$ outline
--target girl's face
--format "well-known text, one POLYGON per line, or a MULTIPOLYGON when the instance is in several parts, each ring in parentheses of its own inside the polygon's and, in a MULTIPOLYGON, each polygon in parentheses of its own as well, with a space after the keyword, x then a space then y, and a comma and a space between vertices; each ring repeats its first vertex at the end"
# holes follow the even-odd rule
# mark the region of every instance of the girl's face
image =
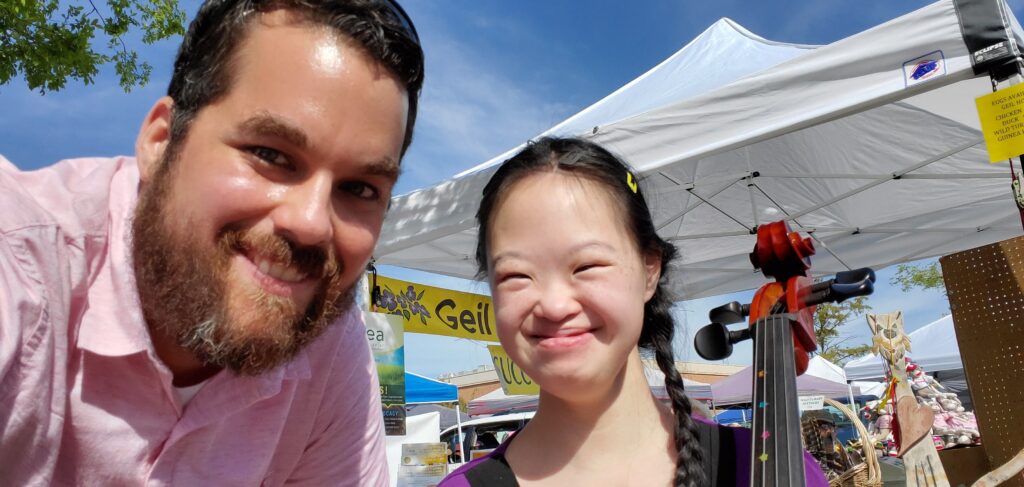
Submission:
POLYGON ((512 185, 497 205, 490 229, 489 274, 500 341, 511 358, 546 391, 558 395, 596 393, 618 376, 629 355, 636 349, 642 325, 644 305, 653 294, 659 277, 660 257, 641 255, 629 231, 623 213, 605 187, 586 178, 558 172, 543 172, 528 176, 512 185))

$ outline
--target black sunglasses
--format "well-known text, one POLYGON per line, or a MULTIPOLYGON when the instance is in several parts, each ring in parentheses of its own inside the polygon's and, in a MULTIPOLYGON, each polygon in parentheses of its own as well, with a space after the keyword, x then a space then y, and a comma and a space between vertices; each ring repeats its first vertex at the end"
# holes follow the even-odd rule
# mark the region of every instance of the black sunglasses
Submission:
POLYGON ((401 27, 412 40, 418 45, 421 43, 412 20, 401 6, 396 0, 385 0, 384 2, 388 8, 389 8, 401 27))

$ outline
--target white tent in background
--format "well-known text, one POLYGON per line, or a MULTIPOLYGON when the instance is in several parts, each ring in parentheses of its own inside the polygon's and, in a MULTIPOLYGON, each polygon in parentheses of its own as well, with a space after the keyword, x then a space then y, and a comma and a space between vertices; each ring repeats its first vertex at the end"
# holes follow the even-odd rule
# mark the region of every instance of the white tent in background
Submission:
POLYGON ((823 378, 836 383, 845 384, 847 379, 845 373, 842 368, 818 355, 814 355, 810 360, 805 374, 823 378))
MULTIPOLYGON (((947 315, 908 334, 913 349, 906 354, 927 373, 959 370, 963 369, 958 345, 951 315, 947 315)), ((846 376, 851 380, 882 379, 886 376, 882 360, 878 355, 868 354, 847 363, 844 369, 846 376)))
MULTIPOLYGON (((688 299, 753 288, 764 278, 751 270, 747 255, 754 243, 754 230, 759 224, 780 219, 813 236, 818 249, 814 270, 816 276, 864 266, 878 267, 958 251, 1022 234, 1020 220, 1009 189, 1009 167, 989 164, 972 100, 991 90, 981 51, 1002 41, 1008 57, 1018 55, 1014 40, 1022 31, 1002 0, 944 0, 821 48, 768 41, 723 18, 662 64, 544 134, 581 136, 600 143, 622 156, 641 173, 659 232, 682 249, 671 270, 672 296, 688 299)), ((376 262, 466 278, 474 277, 475 218, 481 190, 506 152, 439 185, 394 198, 375 253, 376 262)))
POLYGON ((888 385, 888 383, 880 381, 851 381, 850 386, 859 389, 861 395, 865 395, 874 396, 878 398, 882 398, 886 392, 888 385))

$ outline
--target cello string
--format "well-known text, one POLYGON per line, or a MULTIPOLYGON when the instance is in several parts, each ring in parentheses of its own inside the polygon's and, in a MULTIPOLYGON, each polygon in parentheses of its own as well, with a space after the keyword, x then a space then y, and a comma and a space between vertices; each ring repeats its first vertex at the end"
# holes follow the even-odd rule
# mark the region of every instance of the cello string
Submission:
POLYGON ((785 418, 786 424, 786 445, 788 466, 786 470, 789 484, 794 485, 803 485, 805 480, 801 442, 799 433, 793 433, 801 431, 799 419, 800 415, 798 405, 793 403, 793 398, 798 397, 796 378, 795 345, 792 330, 794 323, 787 318, 783 318, 781 322, 784 338, 782 358, 786 371, 784 378, 786 382, 784 399, 786 410, 785 418))
POLYGON ((763 440, 759 446, 758 441, 758 432, 763 430, 763 424, 762 411, 757 406, 760 399, 762 386, 761 375, 763 368, 761 361, 763 338, 755 326, 753 331, 755 334, 754 358, 753 362, 755 369, 755 373, 752 402, 753 417, 754 419, 751 451, 752 455, 751 486, 756 487, 763 485, 763 468, 762 464, 759 460, 760 455, 764 448, 763 440))

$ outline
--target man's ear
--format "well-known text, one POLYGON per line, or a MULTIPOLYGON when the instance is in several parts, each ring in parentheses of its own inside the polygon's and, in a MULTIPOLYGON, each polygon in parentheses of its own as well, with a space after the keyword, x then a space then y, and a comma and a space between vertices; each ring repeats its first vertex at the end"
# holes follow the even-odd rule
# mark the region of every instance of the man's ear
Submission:
POLYGON ((141 181, 144 183, 149 182, 161 161, 170 139, 170 129, 173 112, 173 100, 166 96, 157 100, 144 119, 136 140, 136 157, 139 168, 141 181))
POLYGON ((660 278, 662 259, 660 254, 653 252, 646 252, 644 258, 644 265, 646 278, 645 285, 645 302, 651 299, 657 288, 660 278))

